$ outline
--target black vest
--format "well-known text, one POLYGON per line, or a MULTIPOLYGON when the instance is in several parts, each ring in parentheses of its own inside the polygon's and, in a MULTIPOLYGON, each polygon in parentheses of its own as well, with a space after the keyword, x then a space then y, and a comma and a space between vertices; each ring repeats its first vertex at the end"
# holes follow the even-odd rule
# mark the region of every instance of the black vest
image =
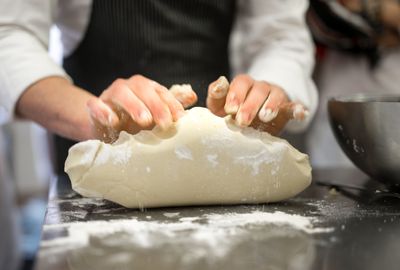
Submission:
MULTIPOLYGON (((168 87, 176 83, 190 83, 200 98, 198 105, 204 106, 208 84, 216 79, 221 75, 230 76, 230 68, 228 54, 228 44, 235 11, 235 0, 93 0, 93 4, 90 21, 83 40, 71 56, 64 59, 64 68, 77 85, 99 96, 116 78, 127 78, 135 74, 140 74, 152 79, 168 87)), ((74 142, 56 136, 55 143, 57 155, 58 173, 62 172, 68 149, 74 142)))

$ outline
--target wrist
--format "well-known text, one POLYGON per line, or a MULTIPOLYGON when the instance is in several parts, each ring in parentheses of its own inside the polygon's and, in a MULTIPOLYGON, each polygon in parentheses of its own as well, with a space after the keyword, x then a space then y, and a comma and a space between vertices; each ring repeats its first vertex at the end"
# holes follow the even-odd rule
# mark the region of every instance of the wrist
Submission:
POLYGON ((19 99, 16 105, 16 115, 22 118, 34 121, 51 131, 64 137, 76 140, 84 140, 92 137, 92 132, 90 128, 90 122, 86 107, 86 102, 92 95, 86 91, 75 86, 66 79, 61 77, 47 77, 33 84, 25 90, 19 99))

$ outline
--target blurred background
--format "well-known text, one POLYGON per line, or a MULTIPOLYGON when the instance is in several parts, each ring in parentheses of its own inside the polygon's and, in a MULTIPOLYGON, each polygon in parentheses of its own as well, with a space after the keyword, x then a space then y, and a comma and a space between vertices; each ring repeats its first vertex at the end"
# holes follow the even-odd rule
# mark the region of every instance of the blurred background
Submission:
MULTIPOLYGON (((46 209, 49 184, 51 177, 54 177, 53 170, 52 147, 52 136, 44 129, 38 125, 27 121, 17 121, 0 126, 0 167, 1 177, 7 177, 8 186, 2 188, 8 188, 10 196, 14 197, 15 206, 10 206, 9 212, 13 213, 15 233, 19 235, 19 243, 15 246, 20 250, 21 269, 31 269, 38 246, 41 234, 41 229, 46 209)), ((60 32, 57 27, 53 27, 51 31, 49 52, 53 59, 59 63, 62 61, 62 45, 60 41, 60 32)))

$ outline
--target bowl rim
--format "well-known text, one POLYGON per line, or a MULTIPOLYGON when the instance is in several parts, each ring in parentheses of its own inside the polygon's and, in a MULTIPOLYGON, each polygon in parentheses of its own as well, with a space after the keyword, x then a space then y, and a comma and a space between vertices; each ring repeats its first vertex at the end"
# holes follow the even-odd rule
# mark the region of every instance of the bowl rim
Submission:
POLYGON ((400 93, 398 94, 376 94, 356 93, 358 94, 347 95, 343 95, 333 96, 329 98, 329 102, 337 102, 356 103, 372 103, 376 102, 395 103, 400 103, 400 93))

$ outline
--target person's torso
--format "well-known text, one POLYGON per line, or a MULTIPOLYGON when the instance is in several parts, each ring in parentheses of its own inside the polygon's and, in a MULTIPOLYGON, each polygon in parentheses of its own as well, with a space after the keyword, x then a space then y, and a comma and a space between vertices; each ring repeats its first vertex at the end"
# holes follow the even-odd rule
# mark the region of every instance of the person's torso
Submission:
POLYGON ((72 54, 64 59, 64 67, 76 84, 98 95, 117 78, 127 78, 135 74, 142 74, 168 87, 175 83, 191 83, 193 87, 199 94, 200 101, 204 101, 208 84, 220 75, 229 75, 230 71, 228 56, 228 44, 234 15, 235 1, 229 0, 224 1, 204 0, 187 1, 177 0, 140 0, 136 1, 124 0, 97 0, 93 2, 89 23, 82 41, 72 54))
MULTIPOLYGON (((228 45, 234 18, 236 4, 234 0, 193 0, 189 1, 181 0, 97 0, 92 2, 90 18, 84 36, 78 45, 64 60, 63 64, 66 71, 71 77, 75 84, 99 96, 116 78, 127 78, 136 74, 141 74, 168 87, 176 83, 190 83, 199 96, 199 105, 204 105, 207 91, 208 84, 215 80, 221 75, 230 76, 230 66, 228 54, 228 45)), ((58 171, 61 172, 68 149, 73 143, 57 137, 56 146, 58 154, 58 171)))

